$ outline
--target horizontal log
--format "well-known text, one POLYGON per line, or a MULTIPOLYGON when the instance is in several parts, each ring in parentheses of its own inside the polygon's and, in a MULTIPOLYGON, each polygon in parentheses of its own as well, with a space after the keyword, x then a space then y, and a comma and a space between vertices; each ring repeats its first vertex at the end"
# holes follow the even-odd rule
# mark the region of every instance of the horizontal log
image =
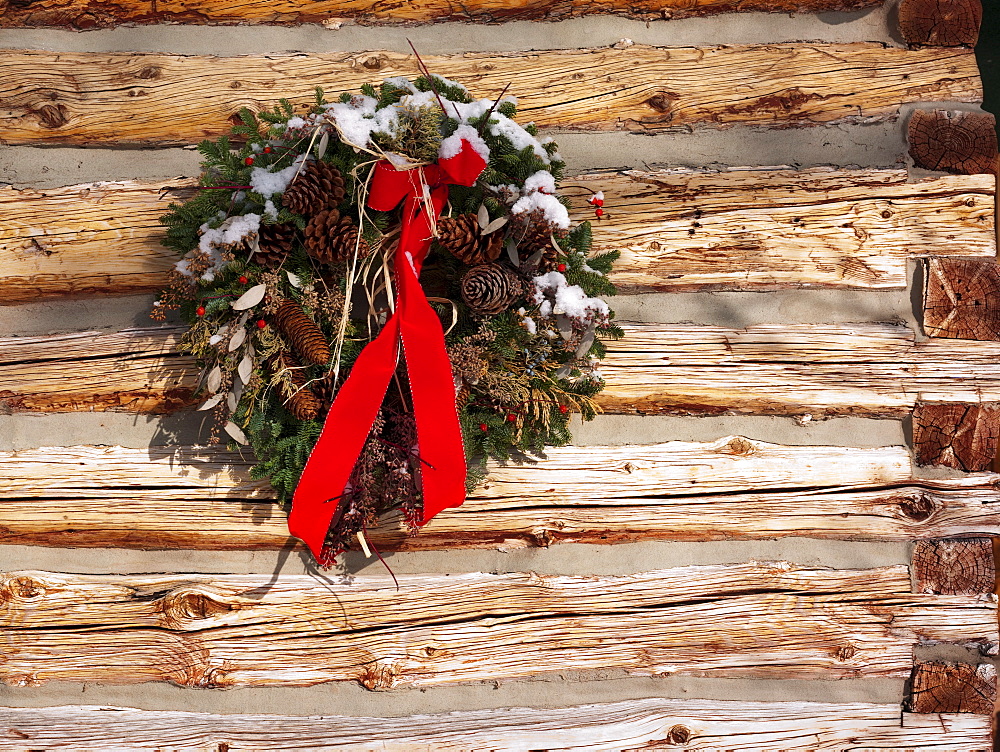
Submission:
POLYGON ((0 739, 10 744, 57 749, 115 750, 144 747, 217 750, 257 749, 311 750, 363 745, 365 749, 400 748, 446 750, 493 749, 619 750, 627 748, 686 744, 701 749, 752 750, 756 752, 811 752, 823 748, 987 749, 991 741, 989 717, 966 714, 918 715, 899 712, 899 705, 859 703, 759 702, 651 698, 564 708, 505 708, 385 719, 368 717, 224 714, 147 710, 101 706, 61 706, 37 708, 0 708, 0 739))
POLYGON ((59 680, 124 684, 158 680, 199 687, 306 685, 349 680, 374 690, 488 680, 498 681, 552 672, 593 669, 622 670, 632 674, 778 678, 907 677, 911 671, 913 647, 919 643, 962 643, 993 655, 998 644, 996 602, 975 597, 911 594, 908 567, 899 566, 862 570, 813 569, 782 562, 683 567, 621 576, 560 576, 524 574, 399 575, 399 592, 390 577, 336 577, 249 575, 90 576, 47 572, 12 572, 0 579, 5 660, 0 666, 0 680, 12 685, 59 680))
MULTIPOLYGON (((707 443, 677 442, 647 446, 551 448, 538 464, 493 468, 489 479, 460 509, 446 510, 412 538, 399 517, 390 517, 371 535, 378 546, 398 550, 500 545, 547 545, 556 541, 597 543, 653 539, 700 540, 723 537, 771 537, 798 533, 821 537, 868 537, 892 541, 997 528, 998 521, 988 505, 995 495, 983 480, 977 487, 934 490, 900 486, 911 481, 910 460, 904 447, 869 449, 779 446, 733 436, 707 443), (786 491, 800 485, 807 472, 809 491, 786 491), (843 486, 892 488, 842 492, 843 486)), ((0 541, 9 544, 237 549, 282 547, 289 543, 284 511, 274 503, 267 483, 248 479, 252 458, 214 448, 161 447, 142 450, 113 447, 67 447, 0 454, 0 474, 6 481, 0 492, 0 541)))
POLYGON ((263 23, 285 25, 309 23, 338 23, 348 20, 363 24, 407 24, 447 21, 467 21, 481 24, 533 20, 553 21, 601 13, 648 20, 690 17, 742 11, 786 12, 820 12, 854 10, 880 4, 880 0, 691 0, 602 0, 598 3, 591 0, 471 0, 456 5, 445 0, 414 0, 399 4, 378 3, 371 0, 320 0, 304 5, 289 0, 234 2, 230 0, 164 0, 154 6, 134 0, 44 0, 28 5, 10 3, 0 21, 0 28, 63 26, 78 29, 108 28, 123 24, 171 23, 206 24, 229 23, 263 23))
MULTIPOLYGON (((399 516, 389 515, 368 535, 380 549, 397 551, 489 547, 547 546, 556 542, 599 543, 656 540, 768 539, 793 535, 813 538, 897 541, 955 536, 1000 534, 997 476, 987 475, 958 480, 918 481, 910 476, 909 457, 905 447, 866 449, 779 446, 734 436, 707 443, 672 442, 652 446, 551 448, 539 464, 492 468, 489 480, 459 508, 445 510, 411 537, 399 516)), ((66 447, 0 454, 0 542, 5 544, 123 548, 278 549, 295 543, 288 535, 285 514, 265 482, 248 479, 252 459, 220 448, 155 447, 141 450, 116 447, 66 447)))
MULTIPOLYGON (((611 279, 625 292, 700 289, 763 289, 794 286, 877 288, 906 287, 906 259, 929 254, 995 257, 996 249, 994 221, 995 181, 989 176, 945 176, 908 183, 906 170, 751 170, 709 173, 686 171, 588 173, 565 180, 568 185, 586 184, 606 194, 606 217, 594 223, 595 247, 619 249, 624 255, 611 279)), ((177 256, 160 246, 163 230, 158 221, 168 202, 159 198, 167 188, 170 199, 184 199, 191 179, 155 183, 127 182, 85 184, 46 190, 0 188, 0 252, 8 256, 0 274, 0 303, 11 304, 37 300, 39 296, 77 296, 147 292, 162 289, 177 256)), ((574 198, 574 220, 591 218, 585 195, 574 198)))
MULTIPOLYGON (((542 128, 656 131, 694 126, 722 127, 739 124, 771 126, 811 125, 853 118, 868 120, 896 117, 902 104, 923 101, 979 102, 983 93, 972 50, 936 48, 908 50, 871 43, 848 44, 740 45, 709 47, 631 47, 512 53, 468 53, 425 57, 429 70, 462 82, 482 97, 496 97, 512 80, 518 84, 509 92, 520 98, 520 111, 542 128), (734 84, 734 70, 740 71, 738 86, 734 84)), ((0 133, 7 144, 185 144, 227 133, 238 108, 269 106, 281 96, 305 105, 316 85, 324 86, 330 98, 385 76, 417 74, 413 56, 387 52, 268 55, 237 57, 188 56, 146 53, 74 53, 38 51, 2 51, 0 57, 5 74, 0 83, 0 133), (169 117, 164 117, 164 103, 169 103, 169 117)))
MULTIPOLYGON (((601 368, 608 387, 598 398, 605 411, 620 413, 716 413, 908 416, 917 402, 1000 402, 1000 343, 933 339, 915 343, 913 332, 905 327, 883 324, 814 325, 760 325, 741 329, 681 324, 624 324, 625 339, 608 344, 609 356, 601 368)), ((172 326, 110 333, 80 332, 52 336, 0 338, 0 406, 9 411, 44 411, 115 410, 162 413, 190 404, 198 373, 191 358, 170 353, 180 330, 172 326)))

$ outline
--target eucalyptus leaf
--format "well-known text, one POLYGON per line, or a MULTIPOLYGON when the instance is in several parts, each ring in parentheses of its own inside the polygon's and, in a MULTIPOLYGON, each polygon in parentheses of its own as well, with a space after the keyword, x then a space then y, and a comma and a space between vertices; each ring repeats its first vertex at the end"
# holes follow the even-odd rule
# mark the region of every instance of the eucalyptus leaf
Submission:
POLYGON ((575 353, 575 357, 579 359, 584 358, 589 352, 595 341, 596 337, 595 326, 593 321, 585 333, 575 353))
POLYGON ((535 267, 539 264, 541 260, 543 255, 543 251, 539 250, 534 253, 528 260, 526 263, 526 267, 530 269, 535 267))
POLYGON ((478 219, 479 225, 481 229, 485 229, 490 223, 489 217, 489 213, 485 205, 481 204, 478 210, 478 219))
POLYGON ((299 276, 290 271, 286 271, 286 275, 288 279, 290 284, 297 289, 302 289, 302 282, 299 276))
POLYGON ((238 399, 234 391, 230 391, 227 396, 227 405, 230 412, 234 412, 236 409, 238 403, 238 399))
POLYGON ((247 438, 241 428, 231 421, 228 421, 224 427, 225 432, 238 443, 244 445, 248 444, 247 438))
POLYGON ((515 240, 511 238, 506 242, 506 250, 509 258, 516 268, 521 263, 517 249, 517 244, 515 240))
POLYGON ((563 379, 567 378, 571 375, 572 369, 567 363, 558 369, 553 374, 556 379, 563 379))
POLYGON ((207 383, 206 383, 208 390, 214 394, 219 391, 222 379, 222 372, 220 366, 216 365, 209 373, 207 379, 207 383))
POLYGON ((233 335, 228 344, 228 351, 232 352, 238 349, 243 344, 246 339, 246 329, 241 327, 233 335))
POLYGON ((563 339, 567 341, 571 339, 573 335, 573 329, 571 320, 567 316, 560 314, 556 318, 557 327, 563 339))
POLYGON ((215 407, 221 402, 223 395, 220 393, 216 394, 205 401, 202 405, 197 408, 200 412, 201 411, 209 410, 215 407))
POLYGON ((325 156, 329 143, 329 131, 327 130, 323 132, 317 147, 317 160, 321 160, 325 156))
POLYGON ((237 371, 240 379, 243 384, 249 383, 252 374, 253 366, 253 361, 251 355, 249 353, 243 357, 238 366, 237 371))
POLYGON ((508 218, 504 216, 490 222, 482 229, 481 233, 483 236, 488 235, 498 230, 508 223, 508 218))
POLYGON ((266 293, 266 284, 258 284, 248 290, 235 301, 231 304, 233 309, 242 311, 253 307, 260 303, 263 299, 266 293))

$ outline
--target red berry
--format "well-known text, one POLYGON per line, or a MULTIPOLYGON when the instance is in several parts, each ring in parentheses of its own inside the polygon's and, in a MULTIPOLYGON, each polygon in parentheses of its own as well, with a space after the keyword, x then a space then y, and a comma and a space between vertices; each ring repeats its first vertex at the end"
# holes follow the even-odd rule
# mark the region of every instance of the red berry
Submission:
POLYGON ((568 406, 564 405, 560 405, 559 408, 560 413, 565 414, 569 411, 569 410, 568 406))
POLYGON ((487 432, 488 428, 487 424, 483 423, 482 422, 479 426, 479 427, 482 432, 487 432))
POLYGON ((272 152, 272 148, 269 146, 265 147, 264 146, 263 152, 267 154, 269 154, 272 152))
POLYGON ((603 216, 604 212, 602 208, 599 207, 595 209, 595 216, 599 218, 603 216))
POLYGON ((244 160, 245 165, 252 165, 254 162, 254 158, 251 156, 247 156, 244 160))
POLYGON ((506 418, 508 422, 516 422, 517 418, 518 417, 514 414, 508 414, 506 418))
POLYGON ((202 317, 206 314, 206 310, 204 306, 199 306, 196 310, 196 314, 198 317, 202 317))
POLYGON ((241 275, 238 280, 240 284, 245 284, 248 282, 248 278, 246 276, 242 275, 241 275))
POLYGON ((567 268, 566 264, 564 263, 559 263, 557 266, 557 270, 560 272, 565 272, 567 268))
POLYGON ((262 319, 261 319, 256 322, 257 327, 260 329, 264 329, 267 325, 266 321, 262 319))

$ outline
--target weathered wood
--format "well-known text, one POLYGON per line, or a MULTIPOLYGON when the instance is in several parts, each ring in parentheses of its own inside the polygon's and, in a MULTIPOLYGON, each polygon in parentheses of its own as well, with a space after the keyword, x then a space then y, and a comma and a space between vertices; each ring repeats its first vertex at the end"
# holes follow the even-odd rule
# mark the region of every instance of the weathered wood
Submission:
MULTIPOLYGON (((996 475, 954 480, 916 481, 910 477, 908 456, 904 446, 870 450, 823 447, 784 447, 733 437, 703 444, 679 442, 650 446, 554 448, 536 465, 492 468, 490 480, 459 508, 446 510, 410 537, 400 517, 390 515, 368 535, 383 550, 432 550, 441 548, 546 546, 559 542, 604 543, 650 540, 764 539, 794 535, 815 538, 897 541, 950 536, 1000 534, 996 475), (733 445, 754 447, 752 452, 732 452, 733 445)), ((219 449, 168 448, 68 447, 0 454, 0 543, 28 545, 144 548, 275 549, 291 545, 283 509, 274 503, 266 482, 249 480, 250 458, 219 449)))
POLYGON ((907 43, 914 45, 957 46, 973 46, 977 43, 983 12, 981 0, 901 0, 898 11, 900 32, 907 43))
POLYGON ((1000 340, 1000 268, 995 259, 958 259, 932 258, 927 260, 924 299, 924 331, 928 336, 981 340, 1000 340))
POLYGON ((972 595, 993 593, 996 588, 996 574, 991 540, 987 538, 925 540, 917 543, 913 555, 913 565, 916 592, 950 595, 972 595))
POLYGON ((989 718, 970 714, 900 715, 898 704, 723 701, 649 698, 620 702, 545 709, 509 708, 390 718, 323 716, 216 714, 174 711, 151 711, 105 706, 62 706, 38 708, 0 708, 0 740, 10 745, 50 749, 118 750, 154 746, 161 749, 200 749, 208 751, 252 749, 344 749, 351 745, 364 745, 364 749, 396 748, 445 750, 530 749, 586 750, 594 752, 684 744, 701 749, 745 750, 755 752, 814 752, 818 749, 988 749, 991 735, 989 718))
MULTIPOLYGON (((915 343, 911 329, 884 324, 814 325, 762 325, 739 329, 681 324, 623 324, 625 339, 608 344, 609 357, 601 367, 607 386, 598 401, 607 412, 705 414, 717 413, 908 416, 917 402, 1000 402, 1000 343, 933 339, 915 343)), ((190 403, 198 375, 190 357, 168 354, 180 331, 174 327, 160 327, 111 333, 81 332, 55 336, 0 339, 0 407, 12 411, 120 410, 164 413, 190 403)))
MULTIPOLYGON (((598 172, 568 178, 565 183, 602 189, 606 197, 606 218, 593 224, 596 248, 618 248, 624 255, 613 278, 623 292, 696 289, 762 289, 803 285, 868 288, 905 287, 907 258, 927 254, 996 255, 994 219, 995 181, 988 176, 946 176, 907 183, 906 170, 819 170, 598 172)), ((158 220, 169 202, 158 198, 167 187, 170 200, 183 199, 193 179, 154 183, 130 182, 97 183, 42 190, 0 188, 0 304, 28 303, 42 295, 79 296, 108 293, 127 294, 161 289, 177 256, 158 244, 163 232, 158 220)), ((583 195, 574 198, 574 220, 589 219, 592 211, 583 195)))
POLYGON ((111 334, 77 333, 49 336, 0 339, 0 405, 10 409, 50 409, 58 411, 116 410, 156 413, 168 412, 193 403, 192 390, 196 386, 198 375, 192 358, 178 355, 174 351, 179 333, 175 328, 127 330, 111 334), (73 374, 53 380, 51 369, 64 358, 81 358, 73 374), (109 377, 117 383, 117 387, 110 384, 109 377))
POLYGON ((922 465, 936 465, 955 468, 967 472, 982 472, 991 470, 997 453, 998 441, 1000 437, 1000 405, 958 404, 937 404, 921 403, 916 406, 913 416, 913 441, 917 464, 922 465))
POLYGON ((267 2, 259 0, 237 3, 227 0, 164 0, 154 6, 135 0, 43 0, 32 4, 10 3, 5 6, 0 27, 28 27, 63 26, 79 29, 107 28, 123 24, 168 23, 206 24, 247 22, 286 25, 313 23, 338 24, 348 20, 362 24, 406 24, 449 21, 465 21, 483 24, 530 20, 559 20, 597 13, 611 14, 646 20, 678 18, 744 11, 785 12, 818 12, 854 10, 879 4, 879 0, 694 0, 643 0, 627 2, 620 0, 521 0, 468 0, 458 5, 442 0, 413 0, 399 4, 388 4, 364 0, 318 0, 307 5, 286 0, 267 2))
POLYGON ((824 678, 864 676, 904 677, 910 674, 914 644, 955 641, 992 655, 998 646, 996 601, 976 597, 912 595, 907 566, 858 570, 811 569, 782 562, 684 567, 622 576, 561 576, 526 574, 399 575, 399 592, 389 577, 316 578, 312 576, 216 575, 91 576, 45 572, 9 572, 0 583, 5 660, 0 666, 0 679, 11 685, 62 680, 111 683, 166 681, 199 687, 307 685, 330 681, 355 681, 373 690, 485 680, 501 680, 560 671, 615 668, 637 675, 679 675, 824 678))
POLYGON ((909 152, 916 165, 922 168, 962 174, 997 173, 998 144, 995 118, 993 114, 961 111, 928 110, 917 110, 911 116, 908 127, 909 152))
POLYGON ((915 713, 965 713, 992 716, 997 696, 997 669, 991 664, 970 665, 935 662, 926 662, 915 665, 911 683, 911 695, 908 708, 915 713))
MULTIPOLYGON (((482 97, 497 96, 512 80, 519 83, 509 92, 520 97, 520 111, 544 128, 655 131, 701 125, 721 127, 737 124, 779 126, 815 124, 860 117, 866 121, 895 117, 903 103, 926 101, 979 102, 983 95, 973 51, 937 48, 906 50, 872 43, 655 48, 646 46, 498 54, 480 53, 426 56, 429 69, 462 82, 482 97), (739 86, 734 86, 734 70, 740 71, 739 86)), ((30 51, 2 51, 4 76, 0 83, 0 131, 8 144, 184 144, 227 133, 238 108, 268 106, 284 95, 304 105, 319 84, 333 97, 385 76, 416 74, 413 56, 387 52, 230 57, 30 51), (163 117, 163 102, 169 102, 170 117, 163 117)))

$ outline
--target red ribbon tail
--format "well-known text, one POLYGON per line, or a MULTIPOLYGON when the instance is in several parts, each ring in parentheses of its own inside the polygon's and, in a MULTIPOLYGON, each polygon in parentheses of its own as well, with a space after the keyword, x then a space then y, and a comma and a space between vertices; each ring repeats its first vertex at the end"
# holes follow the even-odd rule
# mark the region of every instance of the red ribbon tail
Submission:
POLYGON ((329 527, 339 518, 345 489, 381 406, 390 380, 396 368, 399 350, 398 318, 393 316, 378 337, 366 346, 357 359, 350 375, 341 388, 328 414, 321 434, 307 462, 295 491, 288 523, 290 533, 302 540, 319 560, 329 527))

